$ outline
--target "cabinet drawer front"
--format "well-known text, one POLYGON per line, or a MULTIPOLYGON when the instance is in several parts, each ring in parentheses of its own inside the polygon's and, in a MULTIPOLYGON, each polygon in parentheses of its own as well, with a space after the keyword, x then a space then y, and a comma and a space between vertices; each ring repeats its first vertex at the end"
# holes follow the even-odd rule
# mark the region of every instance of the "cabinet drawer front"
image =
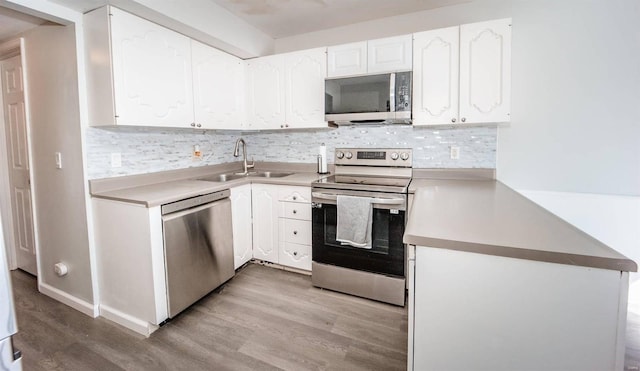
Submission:
POLYGON ((284 186, 283 186, 279 188, 278 195, 278 199, 281 201, 297 202, 306 203, 311 203, 311 187, 284 186))
POLYGON ((299 220, 280 218, 282 235, 280 236, 283 242, 287 242, 299 244, 311 245, 311 222, 309 221, 299 220))
POLYGON ((280 217, 292 219, 311 221, 311 205, 307 203, 287 202, 280 202, 281 206, 280 211, 280 217))
POLYGON ((312 258, 311 255, 311 246, 292 243, 283 242, 280 247, 279 256, 279 264, 310 271, 312 258))

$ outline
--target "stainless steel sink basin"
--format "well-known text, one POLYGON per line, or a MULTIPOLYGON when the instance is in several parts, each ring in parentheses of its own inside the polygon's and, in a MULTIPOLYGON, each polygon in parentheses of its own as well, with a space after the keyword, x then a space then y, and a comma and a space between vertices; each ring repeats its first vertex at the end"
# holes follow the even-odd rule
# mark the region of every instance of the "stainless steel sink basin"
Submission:
POLYGON ((232 173, 225 173, 207 177, 199 179, 202 180, 216 182, 223 182, 250 177, 274 178, 278 178, 287 176, 293 173, 279 172, 275 172, 265 171, 263 172, 250 173, 245 175, 232 173))
POLYGON ((252 175, 258 177, 273 178, 279 178, 287 176, 292 174, 293 173, 279 172, 274 172, 267 171, 263 172, 259 172, 255 174, 252 175))

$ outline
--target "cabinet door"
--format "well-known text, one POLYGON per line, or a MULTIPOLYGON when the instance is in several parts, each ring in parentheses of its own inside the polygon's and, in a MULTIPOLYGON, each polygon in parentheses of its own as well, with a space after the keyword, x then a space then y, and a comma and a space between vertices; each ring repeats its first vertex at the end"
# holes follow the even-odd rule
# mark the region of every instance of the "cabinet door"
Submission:
POLYGON ((326 75, 326 55, 324 47, 284 55, 286 79, 285 89, 286 107, 286 125, 291 128, 327 127, 324 118, 324 82, 326 75))
POLYGON ((253 59, 247 62, 247 126, 252 129, 274 129, 284 127, 285 119, 285 96, 284 92, 285 78, 283 57, 281 54, 272 56, 253 59))
POLYGON ((367 73, 380 73, 407 70, 412 70, 412 35, 405 35, 401 36, 367 41, 368 66, 367 73))
POLYGON ((460 121, 470 123, 499 122, 510 122, 510 115, 511 33, 511 18, 492 21, 463 25, 460 28, 460 121))
POLYGON ((111 7, 111 34, 114 89, 117 125, 134 125, 188 127, 194 121, 190 39, 182 35, 117 9, 111 7))
POLYGON ((191 39, 192 48, 195 122, 198 127, 210 129, 241 129, 241 125, 244 114, 244 62, 238 58, 191 39))
POLYGON ((414 34, 413 49, 413 100, 412 112, 414 125, 450 124, 458 122, 459 62, 459 26, 429 31, 414 34))
POLYGON ((278 204, 277 193, 278 187, 272 185, 252 184, 252 191, 253 239, 253 257, 257 259, 278 263, 279 230, 278 223, 278 204))
POLYGON ((312 267, 312 250, 310 245, 282 242, 279 254, 279 264, 304 270, 311 271, 312 267))
POLYGON ((363 74, 367 73, 367 41, 359 42, 329 47, 327 49, 328 77, 336 77, 363 74))
POLYGON ((230 195, 232 210, 233 241, 234 259, 234 269, 237 269, 252 258, 253 243, 252 240, 252 201, 251 184, 247 184, 239 187, 234 187, 230 189, 230 195))

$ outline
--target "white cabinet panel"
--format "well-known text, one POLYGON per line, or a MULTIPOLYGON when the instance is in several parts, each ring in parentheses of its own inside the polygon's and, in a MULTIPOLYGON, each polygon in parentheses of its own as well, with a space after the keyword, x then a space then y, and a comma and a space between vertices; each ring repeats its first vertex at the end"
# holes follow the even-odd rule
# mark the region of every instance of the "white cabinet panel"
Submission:
POLYGON ((311 245, 311 224, 309 221, 303 220, 280 218, 281 227, 281 231, 280 240, 284 242, 299 244, 311 245))
POLYGON ((278 191, 278 198, 280 201, 284 201, 304 203, 311 203, 311 187, 295 186, 281 186, 278 191))
POLYGON ((279 254, 279 260, 280 264, 304 270, 311 271, 312 263, 312 251, 310 245, 306 245, 284 242, 281 247, 279 254))
POLYGON ((272 56, 252 59, 247 62, 247 127, 253 129, 274 129, 278 128, 285 123, 285 74, 282 54, 272 56))
POLYGON ((418 33, 414 34, 413 55, 413 100, 412 104, 413 124, 418 126, 425 124, 450 124, 458 122, 458 93, 459 83, 458 79, 459 53, 459 26, 418 33))
POLYGON ((251 183, 246 185, 230 188, 230 194, 232 213, 233 237, 234 263, 234 269, 237 269, 252 258, 253 245, 252 236, 252 200, 251 183))
POLYGON ((367 73, 380 73, 405 70, 412 70, 412 35, 405 35, 401 36, 367 41, 367 58, 368 60, 367 73))
POLYGON ((327 77, 336 77, 363 74, 367 73, 367 41, 353 43, 327 47, 327 60, 328 68, 327 77))
POLYGON ((279 234, 278 219, 278 201, 277 196, 279 187, 274 185, 252 184, 253 244, 253 257, 257 259, 278 263, 279 234))
POLYGON ((511 90, 510 85, 511 65, 511 18, 492 21, 463 25, 460 28, 460 121, 470 123, 493 122, 505 122, 510 121, 510 98, 511 90))
POLYGON ((280 202, 281 207, 280 212, 280 217, 294 219, 305 220, 310 221, 312 216, 311 205, 310 203, 284 202, 280 202))
POLYGON ((284 56, 286 76, 285 92, 286 106, 286 120, 285 127, 296 128, 305 128, 326 126, 324 118, 324 81, 326 74, 326 54, 324 48, 319 48, 293 53, 289 53, 284 56))
POLYGON ((117 125, 188 126, 194 122, 190 39, 184 36, 115 8, 111 8, 111 47, 116 121, 117 125))
POLYGON ((242 121, 244 117, 244 63, 241 59, 191 39, 193 70, 194 100, 195 121, 197 126, 206 129, 241 129, 242 121))

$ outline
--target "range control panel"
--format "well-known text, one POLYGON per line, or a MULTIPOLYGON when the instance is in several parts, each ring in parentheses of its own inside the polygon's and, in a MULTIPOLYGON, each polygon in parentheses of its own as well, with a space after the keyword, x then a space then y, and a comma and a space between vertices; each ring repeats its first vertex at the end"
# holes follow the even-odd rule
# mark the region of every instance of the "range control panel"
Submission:
POLYGON ((335 151, 335 165, 377 166, 396 167, 412 167, 412 149, 408 148, 378 149, 350 148, 337 148, 335 151))

